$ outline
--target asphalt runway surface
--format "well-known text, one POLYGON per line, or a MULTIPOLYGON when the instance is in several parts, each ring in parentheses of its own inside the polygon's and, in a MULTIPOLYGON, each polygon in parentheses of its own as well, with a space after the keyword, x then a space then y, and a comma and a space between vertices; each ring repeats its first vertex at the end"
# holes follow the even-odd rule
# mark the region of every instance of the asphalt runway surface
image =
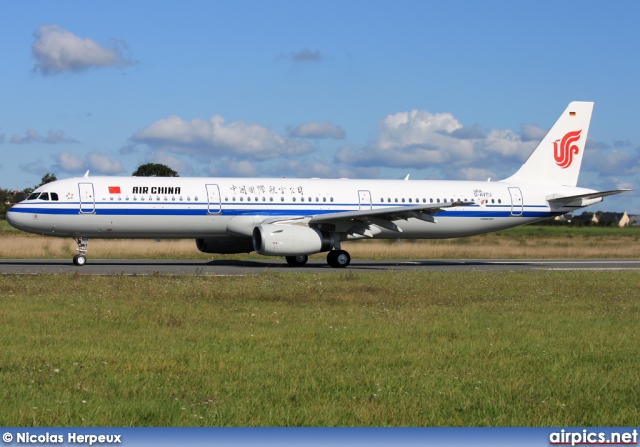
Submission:
POLYGON ((367 260, 354 260, 347 269, 337 269, 329 267, 324 261, 309 261, 305 267, 289 267, 283 259, 275 259, 243 261, 135 260, 111 260, 89 259, 86 265, 82 267, 74 266, 71 260, 30 260, 0 259, 0 274, 68 274, 91 275, 187 275, 230 276, 256 275, 267 272, 334 273, 339 273, 348 270, 359 272, 404 271, 505 271, 570 270, 610 271, 619 270, 640 270, 640 259, 602 259, 568 260, 547 259, 533 260, 386 260, 379 261, 367 260))

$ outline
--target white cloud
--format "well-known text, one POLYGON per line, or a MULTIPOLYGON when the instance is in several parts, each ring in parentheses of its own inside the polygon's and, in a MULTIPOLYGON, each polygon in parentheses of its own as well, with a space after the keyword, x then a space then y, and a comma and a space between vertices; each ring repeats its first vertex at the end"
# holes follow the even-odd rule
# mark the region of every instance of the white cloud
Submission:
POLYGON ((99 174, 110 175, 115 175, 123 173, 124 169, 122 164, 120 160, 113 162, 106 156, 98 153, 93 152, 88 154, 86 158, 91 171, 99 174))
POLYGON ((145 144, 153 149, 194 155, 223 156, 234 158, 262 160, 286 156, 295 156, 311 152, 313 148, 308 144, 285 139, 277 133, 264 126, 238 121, 227 124, 222 116, 214 115, 209 120, 197 119, 186 121, 176 116, 158 120, 135 134, 130 138, 134 143, 145 144))
POLYGON ((537 145, 538 141, 523 142, 521 136, 510 130, 491 130, 482 145, 484 149, 490 152, 495 152, 503 156, 508 157, 516 156, 523 160, 528 156, 537 145))
POLYGON ((543 129, 536 125, 530 124, 525 124, 521 126, 521 133, 522 141, 534 141, 538 142, 542 140, 548 131, 548 129, 543 129))
POLYGON ((587 149, 585 156, 585 166, 592 170, 597 172, 601 175, 615 175, 619 176, 630 175, 635 175, 640 173, 640 153, 631 153, 616 149, 613 150, 609 149, 604 150, 600 149, 592 150, 587 149))
POLYGON ((114 162, 110 160, 107 156, 94 152, 89 153, 83 158, 78 154, 66 151, 51 155, 56 163, 52 170, 55 172, 63 172, 71 174, 78 174, 83 173, 89 170, 94 174, 111 175, 121 174, 124 170, 122 164, 119 160, 114 162))
POLYGON ((291 131, 291 135, 295 137, 318 139, 328 138, 333 139, 344 139, 346 135, 345 131, 340 127, 328 121, 322 122, 314 122, 301 124, 297 126, 291 131))
POLYGON ((389 115, 380 122, 378 137, 370 144, 360 149, 354 150, 346 146, 335 155, 340 162, 357 166, 383 166, 425 168, 435 164, 441 164, 451 160, 470 159, 474 157, 474 140, 462 139, 452 136, 453 132, 463 127, 450 113, 432 114, 425 110, 413 110, 389 115))
POLYGON ((37 60, 34 70, 46 75, 53 75, 68 72, 79 72, 92 67, 107 67, 126 66, 132 63, 131 59, 123 54, 126 49, 126 44, 121 41, 114 42, 111 48, 103 47, 91 39, 79 37, 57 25, 42 25, 33 33, 36 39, 31 48, 32 55, 37 60))
POLYGON ((31 128, 25 132, 25 136, 21 137, 17 135, 12 136, 9 142, 12 144, 27 144, 38 143, 53 144, 66 143, 66 144, 79 142, 75 139, 66 137, 64 131, 60 130, 56 131, 50 130, 46 136, 39 135, 39 132, 31 128))
POLYGON ((52 156, 57 163, 59 170, 66 172, 73 173, 77 173, 86 170, 86 165, 85 161, 80 158, 77 154, 65 151, 52 156))
POLYGON ((510 130, 491 130, 485 134, 479 125, 464 127, 451 113, 431 113, 425 110, 412 110, 389 115, 379 122, 377 137, 370 144, 357 149, 347 146, 338 151, 335 158, 340 163, 349 167, 382 167, 421 169, 429 169, 432 176, 448 178, 483 179, 490 177, 496 178, 513 172, 501 172, 507 169, 513 169, 513 159, 524 161, 538 143, 531 138, 537 137, 544 131, 534 126, 524 125, 523 130, 527 135, 526 140, 519 134, 510 130))
POLYGON ((255 177, 259 175, 259 171, 254 164, 246 160, 223 160, 215 167, 208 170, 209 174, 214 176, 231 177, 255 177))
POLYGON ((496 179, 496 174, 490 170, 481 168, 470 167, 461 169, 465 180, 472 180, 485 181, 490 178, 496 179))
POLYGON ((295 160, 287 160, 277 164, 269 168, 267 175, 275 177, 285 176, 289 177, 308 178, 318 177, 319 178, 335 178, 338 174, 335 167, 328 163, 315 160, 303 160, 297 159, 295 160))

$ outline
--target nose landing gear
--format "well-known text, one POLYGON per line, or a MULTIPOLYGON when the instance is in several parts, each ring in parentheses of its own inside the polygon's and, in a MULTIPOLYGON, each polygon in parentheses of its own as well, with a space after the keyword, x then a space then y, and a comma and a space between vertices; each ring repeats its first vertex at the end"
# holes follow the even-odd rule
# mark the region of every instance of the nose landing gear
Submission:
POLYGON ((75 240, 78 245, 77 251, 80 252, 73 257, 73 263, 77 266, 84 266, 87 261, 86 256, 88 242, 88 238, 84 237, 80 237, 75 240))

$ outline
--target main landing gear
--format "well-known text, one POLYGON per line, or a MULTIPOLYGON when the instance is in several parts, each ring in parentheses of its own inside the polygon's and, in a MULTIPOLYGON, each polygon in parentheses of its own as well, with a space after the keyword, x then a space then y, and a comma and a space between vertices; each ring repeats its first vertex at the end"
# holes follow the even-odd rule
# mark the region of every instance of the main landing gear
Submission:
MULTIPOLYGON (((344 250, 330 250, 327 255, 327 263, 333 268, 344 268, 350 265, 350 256, 348 252, 344 250)), ((301 267, 307 264, 308 259, 308 255, 301 255, 297 256, 289 256, 285 257, 286 261, 290 267, 301 267)))
POLYGON ((87 261, 86 256, 88 242, 88 238, 80 237, 75 240, 78 245, 77 251, 80 252, 73 257, 73 263, 77 266, 84 266, 87 261))
POLYGON ((331 250, 327 255, 327 263, 333 268, 344 268, 350 265, 350 260, 351 260, 350 256, 348 252, 344 250, 331 250))

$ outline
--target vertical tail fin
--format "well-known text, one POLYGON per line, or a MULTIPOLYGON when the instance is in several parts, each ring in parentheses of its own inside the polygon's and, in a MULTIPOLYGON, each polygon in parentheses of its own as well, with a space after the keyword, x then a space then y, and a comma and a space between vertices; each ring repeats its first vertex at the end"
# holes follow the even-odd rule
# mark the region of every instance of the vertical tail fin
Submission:
POLYGON ((527 183, 555 183, 568 186, 576 186, 579 175, 593 107, 593 102, 582 102, 572 101, 526 161, 516 173, 502 182, 527 183))

